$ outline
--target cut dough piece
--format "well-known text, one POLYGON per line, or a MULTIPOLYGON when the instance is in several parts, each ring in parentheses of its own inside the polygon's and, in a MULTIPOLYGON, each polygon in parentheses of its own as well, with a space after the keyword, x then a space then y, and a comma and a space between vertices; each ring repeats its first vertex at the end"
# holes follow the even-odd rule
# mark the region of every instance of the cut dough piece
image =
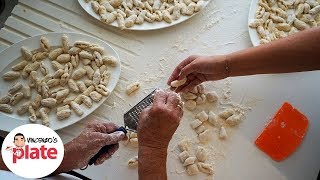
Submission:
POLYGON ((241 123, 242 119, 243 119, 243 115, 242 114, 238 114, 238 115, 235 114, 226 119, 226 123, 230 126, 235 126, 241 123))
POLYGON ((196 129, 198 127, 202 124, 202 121, 201 121, 197 119, 193 120, 190 124, 190 125, 192 129, 196 129))
POLYGON ((232 108, 228 108, 230 109, 227 109, 219 113, 219 116, 224 119, 226 119, 233 115, 235 113, 233 109, 232 108))
POLYGON ((205 148, 201 146, 198 146, 196 152, 196 156, 199 162, 200 161, 201 162, 205 162, 207 159, 207 152, 205 148))
POLYGON ((186 93, 182 93, 182 97, 186 100, 193 100, 197 98, 197 95, 194 94, 190 92, 186 93))
POLYGON ((198 163, 198 168, 201 172, 212 175, 214 173, 213 166, 213 165, 201 162, 198 163))
POLYGON ((206 101, 206 95, 205 94, 201 94, 201 95, 197 97, 196 101, 197 105, 200 105, 205 103, 206 101))
POLYGON ((179 158, 182 164, 183 163, 184 163, 187 158, 191 156, 189 155, 188 151, 184 151, 179 154, 179 158))
POLYGON ((131 138, 137 138, 138 137, 136 132, 131 132, 129 136, 131 140, 131 138))
POLYGON ((222 126, 220 129, 219 134, 219 138, 222 139, 226 139, 227 138, 227 134, 226 129, 222 126))
POLYGON ((130 144, 134 147, 138 147, 139 143, 138 142, 138 138, 131 138, 130 140, 130 144))
POLYGON ((127 96, 128 95, 129 95, 136 91, 140 88, 140 83, 139 82, 135 82, 133 83, 128 85, 126 89, 127 96))
POLYGON ((211 102, 216 102, 218 100, 218 96, 216 92, 214 91, 212 92, 210 92, 206 94, 206 98, 208 102, 213 103, 211 102))
POLYGON ((213 126, 217 126, 218 124, 218 117, 214 112, 210 111, 209 111, 208 118, 208 122, 212 124, 213 126))
POLYGON ((172 86, 170 87, 175 87, 176 88, 181 86, 186 83, 187 79, 186 77, 181 80, 178 80, 172 81, 170 85, 172 86))
POLYGON ((199 134, 205 131, 206 130, 205 126, 201 125, 195 129, 195 131, 198 135, 199 134))
POLYGON ((203 111, 199 113, 194 117, 196 118, 203 122, 208 120, 208 114, 204 111, 203 111))
POLYGON ((189 151, 190 149, 190 140, 188 139, 185 139, 181 140, 178 144, 178 146, 181 152, 185 151, 189 151))
POLYGON ((211 136, 210 130, 206 129, 208 130, 206 130, 198 135, 199 141, 202 143, 207 143, 210 139, 210 134, 211 136))
POLYGON ((192 164, 192 165, 187 166, 186 170, 188 175, 191 176, 198 174, 199 172, 198 166, 196 164, 192 164))
POLYGON ((138 156, 135 156, 129 160, 128 163, 128 167, 133 168, 139 167, 138 166, 138 156))
POLYGON ((184 106, 187 107, 185 108, 191 111, 193 111, 196 107, 197 104, 196 103, 194 100, 188 100, 185 104, 184 106))
POLYGON ((196 157, 189 157, 184 161, 183 166, 187 166, 195 163, 196 157))

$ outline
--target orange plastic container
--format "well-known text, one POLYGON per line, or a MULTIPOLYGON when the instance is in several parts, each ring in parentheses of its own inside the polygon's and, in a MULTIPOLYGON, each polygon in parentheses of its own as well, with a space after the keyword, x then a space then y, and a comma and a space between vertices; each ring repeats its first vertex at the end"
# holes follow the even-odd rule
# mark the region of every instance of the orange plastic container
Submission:
POLYGON ((306 134, 308 128, 309 122, 306 116, 305 116, 291 105, 289 103, 285 102, 265 128, 255 141, 256 146, 274 160, 277 161, 281 161, 285 159, 293 153, 301 143, 303 139, 306 134))

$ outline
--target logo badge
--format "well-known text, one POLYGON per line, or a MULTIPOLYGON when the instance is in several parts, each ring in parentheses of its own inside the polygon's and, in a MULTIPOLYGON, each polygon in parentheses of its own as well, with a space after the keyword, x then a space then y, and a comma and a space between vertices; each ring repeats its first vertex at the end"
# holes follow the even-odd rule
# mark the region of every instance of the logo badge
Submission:
POLYGON ((60 165, 63 159, 64 155, 64 147, 62 141, 56 132, 49 128, 45 126, 37 124, 26 124, 18 127, 11 131, 6 137, 4 141, 2 146, 1 153, 3 160, 7 167, 14 173, 19 176, 26 178, 39 178, 44 177, 50 174, 56 170, 60 165))

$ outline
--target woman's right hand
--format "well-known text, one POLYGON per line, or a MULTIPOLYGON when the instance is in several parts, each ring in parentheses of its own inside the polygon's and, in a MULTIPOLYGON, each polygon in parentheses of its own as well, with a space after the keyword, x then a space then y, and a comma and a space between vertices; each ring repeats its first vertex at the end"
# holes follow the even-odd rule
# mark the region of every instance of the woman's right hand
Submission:
POLYGON ((227 55, 211 56, 203 56, 193 55, 188 57, 188 58, 184 60, 175 68, 167 83, 169 86, 171 82, 175 80, 180 80, 187 77, 187 82, 182 86, 176 89, 176 92, 186 92, 192 90, 196 86, 206 81, 210 81, 223 79, 228 77, 227 62, 226 64, 227 55))

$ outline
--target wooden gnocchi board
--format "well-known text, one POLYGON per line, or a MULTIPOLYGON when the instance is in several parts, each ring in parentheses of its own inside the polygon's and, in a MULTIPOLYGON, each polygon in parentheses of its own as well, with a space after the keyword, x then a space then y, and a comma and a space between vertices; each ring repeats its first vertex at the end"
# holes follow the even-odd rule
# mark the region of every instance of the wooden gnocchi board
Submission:
MULTIPOLYGON (((61 38, 63 34, 68 35, 70 47, 76 41, 86 41, 104 47, 106 54, 116 57, 118 62, 116 67, 109 67, 108 70, 111 74, 110 80, 107 86, 108 89, 112 92, 116 85, 119 79, 121 70, 121 64, 117 53, 110 45, 103 41, 94 37, 82 34, 76 33, 49 33, 46 34, 35 36, 22 41, 15 44, 0 53, 0 57, 5 60, 0 61, 0 74, 1 76, 5 73, 11 70, 11 67, 21 61, 21 51, 20 53, 21 46, 24 46, 31 50, 35 50, 40 48, 39 44, 41 36, 46 37, 49 41, 51 48, 54 47, 61 46, 61 38)), ((49 114, 50 128, 57 130, 65 127, 75 123, 79 121, 88 115, 100 106, 108 97, 103 97, 101 101, 97 103, 94 102, 92 108, 87 108, 83 103, 81 106, 84 112, 83 116, 77 116, 73 111, 69 118, 62 120, 58 120, 54 109, 49 114)), ((29 100, 23 99, 22 101, 17 104, 14 108, 14 113, 10 114, 0 112, 0 129, 6 131, 10 131, 16 127, 20 125, 29 123, 28 117, 29 112, 22 116, 16 115, 16 110, 20 105, 29 100)), ((8 90, 14 82, 18 81, 26 85, 29 79, 30 78, 24 79, 20 78, 13 81, 4 81, 1 77, 0 82, 0 96, 6 95, 8 90)), ((47 59, 43 60, 46 65, 49 69, 51 75, 54 71, 49 63, 52 61, 47 59)), ((32 97, 30 100, 33 100, 35 96, 35 90, 32 90, 32 97)), ((41 122, 38 118, 38 123, 42 123, 41 122)))

